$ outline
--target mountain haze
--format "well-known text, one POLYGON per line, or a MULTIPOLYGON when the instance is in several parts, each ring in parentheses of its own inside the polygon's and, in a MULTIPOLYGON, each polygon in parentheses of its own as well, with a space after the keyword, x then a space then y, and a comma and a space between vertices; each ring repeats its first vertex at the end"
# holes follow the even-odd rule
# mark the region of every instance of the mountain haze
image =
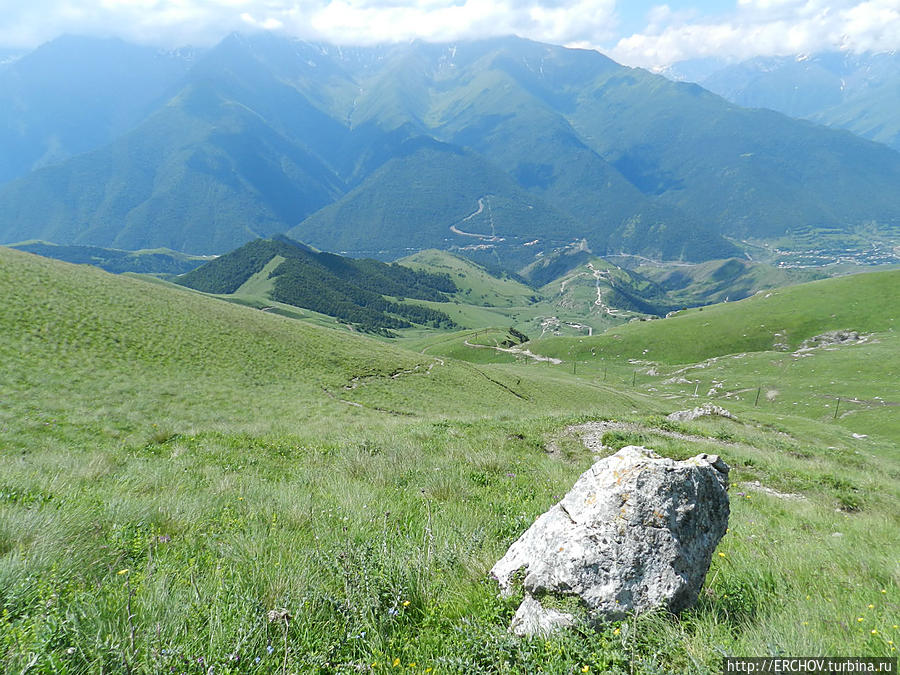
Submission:
MULTIPOLYGON (((900 150, 900 69, 900 56, 896 53, 861 53, 824 52, 819 54, 778 57, 759 57, 735 64, 721 65, 705 75, 694 80, 706 88, 741 106, 772 109, 794 117, 805 118, 818 123, 849 130, 859 135, 900 150)), ((680 72, 676 63, 675 72, 680 72)))
MULTIPOLYGON (((796 229, 814 233, 820 228, 851 232, 864 225, 892 229, 900 222, 900 154, 854 136, 764 111, 742 109, 698 87, 619 65, 595 51, 567 49, 510 37, 442 45, 421 43, 350 49, 305 43, 266 34, 247 36, 234 34, 203 54, 162 54, 137 50, 133 58, 156 64, 135 70, 135 82, 155 82, 121 112, 119 126, 106 125, 82 147, 73 144, 44 162, 10 144, 8 181, 0 187, 0 241, 42 240, 133 249, 162 246, 191 253, 223 253, 254 239, 284 232, 320 248, 390 258, 431 247, 460 251, 496 266, 518 271, 562 246, 583 240, 594 254, 629 253, 660 259, 699 261, 741 255, 733 240, 775 238, 796 229)), ((41 55, 45 70, 59 77, 68 51, 84 51, 83 39, 58 41, 3 67, 2 77, 41 55)), ((41 90, 28 112, 10 107, 11 129, 53 112, 52 95, 41 90)), ((75 91, 75 110, 86 108, 90 91, 75 91)), ((46 144, 56 131, 40 126, 32 133, 46 144)))

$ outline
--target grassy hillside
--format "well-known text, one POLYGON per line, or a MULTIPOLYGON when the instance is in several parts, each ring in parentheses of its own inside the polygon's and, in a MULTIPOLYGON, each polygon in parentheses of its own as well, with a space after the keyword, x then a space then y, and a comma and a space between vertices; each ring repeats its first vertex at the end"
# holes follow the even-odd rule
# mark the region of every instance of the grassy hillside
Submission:
POLYGON ((523 306, 538 299, 533 289, 508 274, 495 275, 490 273, 484 268, 466 259, 448 252, 434 249, 428 249, 400 259, 398 263, 408 267, 433 273, 443 273, 448 275, 458 290, 458 295, 470 304, 488 307, 504 307, 523 306))
POLYGON ((166 249, 154 249, 131 251, 90 246, 69 246, 53 244, 45 242, 25 242, 12 245, 16 249, 72 263, 93 265, 112 273, 124 273, 128 272, 142 274, 173 275, 186 273, 203 264, 209 258, 189 255, 166 249))
POLYGON ((657 283, 673 304, 680 306, 692 306, 739 300, 747 297, 760 290, 765 290, 836 276, 835 268, 783 268, 764 263, 758 263, 739 258, 709 261, 694 265, 665 266, 638 260, 612 258, 620 264, 626 264, 638 274, 657 283))
POLYGON ((522 258, 530 259, 535 252, 522 244, 540 237, 558 245, 567 243, 576 224, 570 216, 524 190, 498 166, 471 152, 420 135, 401 142, 393 157, 342 198, 311 216, 287 232, 290 236, 327 250, 361 252, 387 259, 400 257, 418 249, 438 247, 447 248, 487 247, 495 252, 496 262, 510 269, 518 267, 522 258))
MULTIPOLYGON (((9 672, 185 672, 190 673, 381 672, 716 673, 725 654, 891 654, 896 640, 898 488, 897 434, 886 404, 830 421, 830 407, 817 414, 776 397, 766 409, 742 397, 727 404, 741 418, 672 425, 658 415, 696 403, 691 395, 622 382, 621 371, 572 375, 569 364, 476 364, 407 351, 343 331, 327 330, 172 287, 0 248, 0 454, 0 661, 9 672), (486 571, 537 516, 555 502, 594 459, 567 430, 569 424, 605 418, 630 424, 607 438, 609 445, 636 439, 671 457, 715 451, 732 466, 730 530, 716 556, 699 605, 678 618, 659 613, 545 638, 519 640, 506 631, 516 604, 499 599, 486 571), (803 497, 793 502, 753 487, 752 483, 803 497)), ((875 367, 875 354, 896 364, 897 344, 888 330, 866 345, 821 354, 851 364, 856 349, 865 349, 865 386, 896 402, 896 375, 875 367)), ((789 384, 798 388, 818 377, 816 355, 789 384)))
POLYGON ((564 339, 550 339, 541 345, 542 354, 558 355, 590 351, 605 358, 636 358, 668 363, 687 363, 732 353, 766 351, 774 349, 793 350, 808 338, 833 330, 847 329, 865 332, 885 331, 895 327, 896 308, 900 302, 900 271, 886 271, 825 280, 763 292, 741 301, 679 312, 675 317, 642 325, 630 324, 612 329, 606 334, 574 345, 564 339))

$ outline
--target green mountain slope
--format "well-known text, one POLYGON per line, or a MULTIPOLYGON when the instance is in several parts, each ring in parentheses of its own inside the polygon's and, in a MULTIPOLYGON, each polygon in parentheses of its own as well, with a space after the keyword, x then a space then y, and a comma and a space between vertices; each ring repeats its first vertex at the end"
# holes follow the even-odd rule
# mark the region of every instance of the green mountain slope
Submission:
MULTIPOLYGON (((676 424, 660 416, 727 395, 694 396, 641 371, 632 386, 633 363, 579 364, 577 376, 569 363, 474 364, 412 352, 346 331, 324 329, 219 301, 172 285, 119 276, 0 248, 0 548, 0 589, 5 607, 0 629, 0 660, 9 670, 259 672, 378 671, 539 672, 719 672, 724 652, 762 654, 774 644, 785 653, 860 653, 891 658, 897 519, 897 339, 890 329, 864 344, 799 357, 769 352, 692 366, 688 376, 726 383, 735 420, 711 418, 676 424), (501 599, 487 575, 492 563, 596 461, 571 425, 603 421, 605 451, 636 441, 672 458, 718 453, 731 467, 729 534, 721 542, 697 606, 677 617, 656 611, 619 622, 525 640, 511 638, 507 630, 518 603, 501 599), (769 379, 758 407, 745 390, 769 379)), ((832 294, 836 304, 851 295, 844 289, 832 294)))
POLYGON ((697 81, 706 88, 741 106, 769 108, 794 117, 801 117, 827 125, 846 129, 871 140, 884 143, 900 151, 900 117, 896 112, 900 103, 900 57, 895 53, 851 53, 828 52, 812 55, 759 58, 721 68, 697 81))
POLYGON ((138 273, 164 275, 174 275, 189 272, 204 263, 208 259, 198 256, 192 256, 165 249, 130 251, 89 246, 68 246, 51 244, 44 242, 24 242, 11 247, 19 250, 76 264, 89 264, 113 273, 138 273))
POLYGON ((523 186, 575 217, 578 227, 572 231, 572 238, 585 238, 596 251, 640 251, 647 255, 664 259, 703 259, 712 255, 734 254, 734 247, 694 219, 647 196, 587 144, 572 127, 566 116, 573 106, 572 88, 587 86, 597 75, 617 70, 618 66, 598 53, 560 49, 523 41, 493 50, 453 74, 456 87, 437 97, 429 120, 440 136, 474 149, 503 166, 523 186))
MULTIPOLYGON (((853 275, 761 292, 741 301, 688 310, 668 319, 644 324, 629 324, 611 329, 607 334, 583 341, 575 350, 580 354, 587 352, 606 358, 641 359, 671 364, 696 362, 733 353, 797 349, 805 340, 830 331, 847 330, 868 333, 896 329, 896 307, 900 306, 900 270, 853 275)), ((553 355, 568 354, 572 344, 564 339, 549 339, 540 348, 543 353, 553 355)))
POLYGON ((227 40, 193 68, 179 93, 135 130, 103 148, 38 171, 0 189, 0 202, 10 204, 0 221, 0 239, 10 241, 37 238, 58 242, 84 243, 130 249, 162 246, 180 251, 223 253, 255 237, 280 232, 330 201, 343 190, 343 184, 315 154, 317 144, 334 144, 342 127, 312 107, 296 90, 280 83, 240 50, 241 45, 227 40))
POLYGON ((592 146, 646 193, 655 195, 693 215, 705 214, 723 232, 739 237, 767 237, 807 225, 832 226, 847 229, 875 221, 894 228, 900 215, 893 188, 900 180, 900 153, 842 132, 823 128, 769 111, 741 109, 694 85, 673 82, 639 70, 615 74, 582 91, 572 122, 582 135, 591 139, 592 146), (849 173, 837 182, 836 177, 849 169, 849 173))
MULTIPOLYGON (((873 229, 892 242, 900 216, 900 154, 852 136, 766 111, 741 109, 697 87, 620 66, 593 51, 568 49, 512 38, 434 45, 419 43, 342 50, 268 35, 232 35, 192 62, 135 124, 109 134, 109 143, 0 186, 0 241, 44 240, 125 248, 163 247, 198 253, 222 253, 257 237, 283 232, 326 249, 396 258, 426 247, 466 250, 478 262, 518 272, 539 258, 583 238, 596 254, 633 253, 657 259, 699 261, 739 256, 735 240, 803 239, 816 244, 873 229)), ((158 74, 147 92, 156 91, 172 78, 158 74)), ((11 127, 26 124, 13 109, 11 127)))
POLYGON ((14 179, 43 166, 59 163, 74 155, 98 148, 131 129, 143 120, 191 66, 191 52, 164 52, 148 47, 132 45, 115 39, 96 39, 73 36, 62 36, 0 68, 0 165, 0 183, 14 179))
POLYGON ((534 249, 523 245, 536 239, 559 245, 569 242, 568 234, 577 227, 572 218, 554 209, 516 184, 506 173, 474 153, 424 137, 412 137, 403 143, 395 157, 376 170, 361 184, 335 203, 323 209, 289 231, 289 235, 325 249, 397 257, 418 249, 430 248, 487 249, 495 252, 500 265, 510 258, 509 268, 533 257, 534 249))
POLYGON ((518 279, 506 274, 499 276, 492 274, 485 268, 464 257, 445 251, 430 249, 413 254, 397 261, 400 265, 428 272, 448 275, 457 289, 457 295, 471 304, 494 307, 520 306, 536 300, 535 290, 518 279))
POLYGON ((437 328, 454 326, 447 315, 435 309, 389 300, 385 296, 442 302, 456 289, 449 277, 417 271, 398 265, 390 265, 373 260, 356 260, 327 253, 316 252, 303 245, 286 238, 277 238, 270 240, 255 240, 178 278, 176 283, 207 293, 230 295, 262 294, 264 298, 332 316, 370 331, 381 331, 410 327, 412 322, 437 328))

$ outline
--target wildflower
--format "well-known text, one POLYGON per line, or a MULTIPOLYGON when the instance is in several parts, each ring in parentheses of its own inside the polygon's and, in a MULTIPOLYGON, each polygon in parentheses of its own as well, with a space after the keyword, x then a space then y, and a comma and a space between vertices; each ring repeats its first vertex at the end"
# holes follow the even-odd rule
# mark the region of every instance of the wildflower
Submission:
POLYGON ((409 600, 405 600, 402 604, 403 607, 405 607, 409 606, 410 602, 409 600))
POLYGON ((872 635, 876 635, 878 633, 877 629, 872 629, 871 632, 872 635))
POLYGON ((620 634, 620 630, 619 628, 615 628, 613 632, 614 635, 618 635, 620 634))
POLYGON ((401 662, 400 658, 395 658, 392 664, 394 668, 395 667, 400 667, 401 663, 401 662))
POLYGON ((809 623, 808 621, 804 621, 803 623, 802 621, 802 625, 806 626, 810 624, 809 623))
POLYGON ((588 665, 583 665, 582 669, 581 667, 581 672, 586 673, 590 672, 590 666, 588 665))
POLYGON ((396 616, 400 613, 399 612, 395 607, 393 607, 388 610, 388 614, 391 616, 396 616))
POLYGON ((859 622, 863 622, 864 620, 864 618, 862 617, 858 617, 857 621, 859 622))
POLYGON ((258 655, 256 658, 255 656, 254 663, 256 664, 260 663, 261 659, 258 655))
POLYGON ((117 576, 118 574, 119 576, 127 574, 130 570, 126 568, 127 569, 122 569, 117 572, 117 576))
POLYGON ((888 593, 887 592, 886 589, 881 589, 881 593, 884 594, 888 593))
POLYGON ((268 654, 272 654, 274 650, 274 648, 270 643, 266 648, 268 654))
POLYGON ((722 552, 719 552, 718 555, 719 557, 724 558, 727 556, 722 552))
POLYGON ((874 604, 870 604, 866 606, 869 608, 867 609, 874 609, 874 604))

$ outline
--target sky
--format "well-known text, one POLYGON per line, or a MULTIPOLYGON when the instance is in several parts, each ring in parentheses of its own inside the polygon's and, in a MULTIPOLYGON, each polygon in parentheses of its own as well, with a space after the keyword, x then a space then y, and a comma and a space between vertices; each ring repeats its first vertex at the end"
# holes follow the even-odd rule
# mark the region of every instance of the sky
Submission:
POLYGON ((598 49, 625 65, 659 68, 684 60, 712 57, 735 61, 755 56, 811 53, 828 50, 885 51, 900 49, 900 0, 672 0, 666 4, 641 0, 0 0, 0 49, 31 49, 62 34, 113 36, 136 42, 166 47, 211 45, 232 31, 269 30, 302 38, 345 44, 367 44, 415 39, 442 41, 513 34, 550 43, 598 49))

